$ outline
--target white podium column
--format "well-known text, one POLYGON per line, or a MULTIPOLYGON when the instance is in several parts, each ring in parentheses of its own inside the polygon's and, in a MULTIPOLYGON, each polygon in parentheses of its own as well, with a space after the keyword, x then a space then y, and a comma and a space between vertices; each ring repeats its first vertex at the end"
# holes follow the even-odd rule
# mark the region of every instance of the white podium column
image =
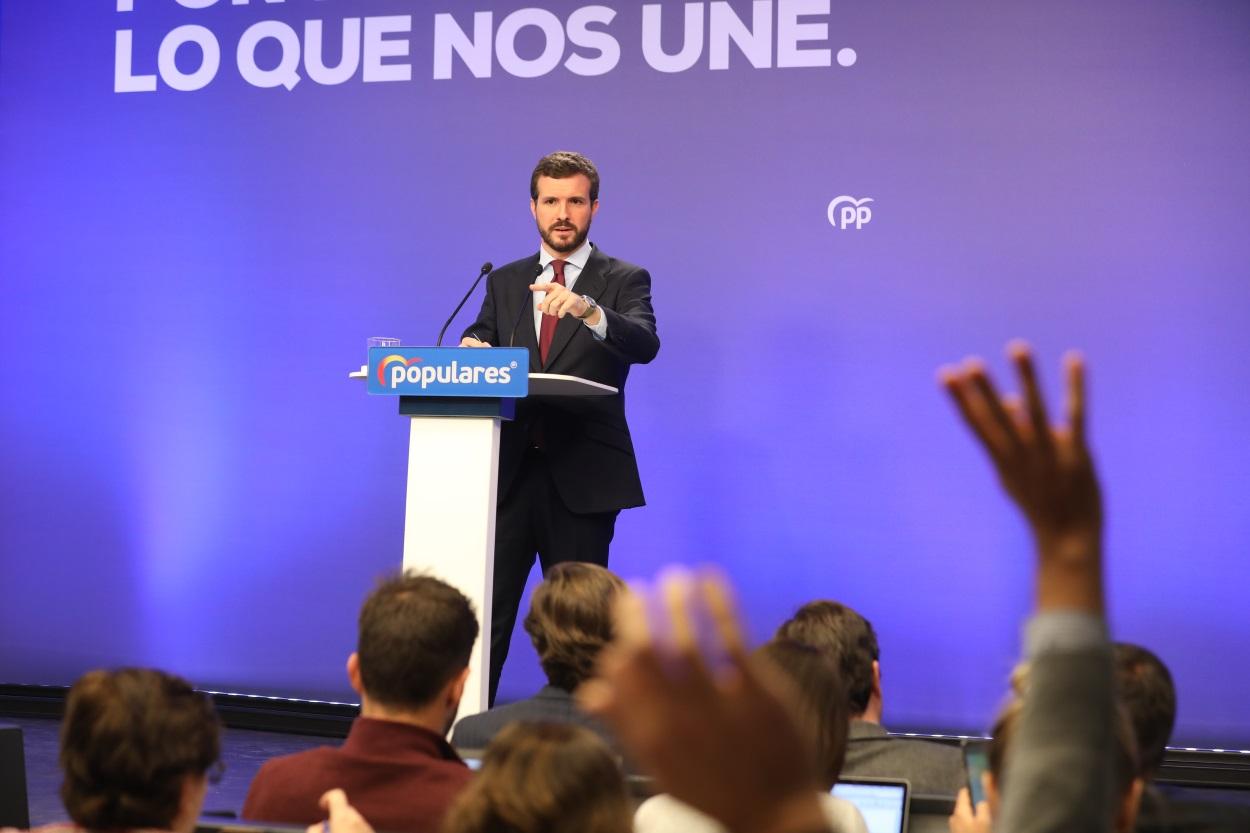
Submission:
POLYGON ((470 660, 470 672, 458 715, 474 714, 487 709, 488 695, 496 499, 500 421, 498 417, 470 417, 412 416, 410 430, 403 554, 403 568, 422 570, 460 589, 473 602, 481 629, 470 660))

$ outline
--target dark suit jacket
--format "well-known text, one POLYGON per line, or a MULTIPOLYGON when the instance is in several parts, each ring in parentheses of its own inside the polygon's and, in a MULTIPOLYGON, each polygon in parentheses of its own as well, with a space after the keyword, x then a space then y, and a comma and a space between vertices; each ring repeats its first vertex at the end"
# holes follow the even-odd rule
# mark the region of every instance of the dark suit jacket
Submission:
POLYGON ((474 776, 442 736, 423 728, 402 723, 361 717, 356 719, 342 747, 322 747, 265 761, 251 785, 241 814, 245 820, 306 825, 323 821, 326 812, 318 805, 321 794, 334 787, 345 789, 352 804, 375 829, 400 833, 438 833, 449 804, 474 776))
POLYGON ((538 254, 505 265, 490 275, 483 304, 476 321, 464 331, 494 346, 523 346, 530 349, 530 371, 571 375, 617 387, 622 393, 606 397, 528 397, 518 403, 515 419, 502 427, 499 467, 499 495, 502 500, 515 479, 536 423, 540 423, 544 449, 557 490, 569 510, 579 513, 605 512, 643 505, 644 499, 625 411, 624 388, 630 364, 651 362, 659 348, 647 270, 611 257, 594 248, 573 289, 598 301, 607 320, 607 339, 599 342, 585 324, 571 315, 559 320, 546 364, 541 366, 533 319, 533 294, 528 288, 539 272, 538 254))
POLYGON ((965 783, 961 749, 927 740, 890 736, 881 725, 855 719, 851 724, 842 775, 872 777, 907 778, 914 794, 947 796, 954 796, 965 783))
POLYGON ((1186 788, 1169 785, 1147 785, 1143 793, 1135 829, 1136 833, 1245 833, 1250 830, 1250 807, 1239 804, 1212 801, 1202 788, 1186 788))
POLYGON ((453 731, 451 742, 457 748, 463 750, 483 749, 506 725, 518 721, 528 721, 578 724, 593 731, 603 739, 613 751, 617 751, 616 741, 600 722, 580 710, 569 692, 555 686, 547 685, 531 698, 495 707, 479 714, 466 716, 457 722, 453 731))

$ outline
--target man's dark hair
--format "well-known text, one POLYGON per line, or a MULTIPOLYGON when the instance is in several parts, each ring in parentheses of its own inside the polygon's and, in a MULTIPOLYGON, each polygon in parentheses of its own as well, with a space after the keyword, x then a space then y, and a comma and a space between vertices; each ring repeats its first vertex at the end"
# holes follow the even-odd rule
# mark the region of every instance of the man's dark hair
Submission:
POLYGON ((558 151, 547 155, 540 159, 531 175, 530 188, 531 199, 537 200, 538 196, 537 182, 540 176, 558 179, 566 178, 582 173, 589 179, 590 185, 589 197, 592 203, 598 199, 600 180, 597 169, 591 161, 580 153, 568 151, 558 151))
POLYGON ((877 638, 870 622, 851 608, 833 601, 821 600, 806 603, 787 621, 778 628, 775 638, 792 640, 824 651, 834 660, 835 666, 847 687, 852 717, 857 717, 867 709, 873 690, 873 662, 879 660, 879 650, 877 638))
POLYGON ((1176 693, 1172 677, 1167 667, 1157 655, 1142 646, 1129 643, 1115 643, 1114 648, 1114 662, 1121 701, 1128 713, 1137 740, 1141 777, 1151 778, 1162 763, 1175 722, 1177 707, 1176 693))
POLYGON ((595 663, 601 651, 613 638, 613 608, 615 600, 625 588, 624 581, 605 568, 589 563, 567 562, 554 565, 534 591, 524 625, 538 654, 541 666, 551 685, 571 692, 593 674, 595 663))
POLYGON ((479 627, 472 604, 460 591, 433 577, 412 573, 405 573, 384 581, 367 598, 360 612, 357 651, 363 685, 369 697, 386 706, 418 708, 429 704, 446 684, 467 667, 479 627))
POLYGON ((845 759, 849 730, 849 712, 844 683, 827 652, 816 647, 791 640, 778 638, 756 650, 755 657, 771 663, 789 682, 793 700, 789 705, 791 713, 804 736, 811 739, 817 772, 825 789, 830 789, 837 780, 845 759))
POLYGON ((113 671, 96 670, 83 675, 69 690, 60 738, 60 762, 65 776, 60 793, 66 810, 77 826, 86 830, 171 829, 181 807, 183 784, 187 776, 204 776, 220 757, 219 723, 209 697, 194 691, 186 681, 158 670, 132 668, 113 671))

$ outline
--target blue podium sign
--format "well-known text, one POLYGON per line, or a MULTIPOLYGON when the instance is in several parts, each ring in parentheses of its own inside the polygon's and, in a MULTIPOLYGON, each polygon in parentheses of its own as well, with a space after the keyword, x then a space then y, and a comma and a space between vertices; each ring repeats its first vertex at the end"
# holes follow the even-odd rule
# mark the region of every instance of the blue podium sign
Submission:
POLYGON ((527 348, 398 347, 373 347, 368 350, 367 381, 369 394, 426 397, 467 397, 518 398, 527 396, 529 352, 527 348))

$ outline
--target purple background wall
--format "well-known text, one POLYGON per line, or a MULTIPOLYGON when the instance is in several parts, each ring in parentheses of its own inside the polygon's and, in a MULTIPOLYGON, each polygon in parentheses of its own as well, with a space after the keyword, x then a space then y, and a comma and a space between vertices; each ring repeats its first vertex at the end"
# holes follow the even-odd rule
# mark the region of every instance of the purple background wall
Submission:
MULTIPOLYGON (((732 46, 728 69, 659 73, 641 58, 639 6, 612 2, 620 64, 596 78, 559 68, 539 78, 472 77, 457 59, 452 80, 432 79, 433 15, 494 10, 496 23, 523 3, 291 2, 188 10, 169 0, 138 0, 130 13, 112 4, 45 0, 0 7, 0 353, 5 357, 0 430, 0 682, 65 683, 97 664, 154 663, 218 689, 342 699, 359 600, 401 558, 404 421, 344 378, 372 334, 428 343, 482 260, 507 261, 536 249, 525 185, 534 160, 555 147, 582 149, 605 177, 595 242, 652 270, 663 351, 630 379, 630 412, 650 506, 622 515, 613 560, 624 576, 648 575, 669 561, 717 562, 735 578, 757 637, 810 597, 838 597, 869 615, 881 635, 890 726, 963 730, 985 726, 1002 694, 1030 597, 1028 540, 933 381, 937 365, 980 350, 1001 370, 1000 344, 1026 334, 1044 355, 1053 400, 1060 351, 1080 345, 1092 363, 1092 431, 1108 494, 1112 617, 1116 635, 1155 647, 1173 667, 1182 692, 1179 742, 1250 745, 1246 540, 1250 540, 1250 233, 1250 7, 1240 2, 837 2, 826 16, 828 49, 855 48, 854 66, 756 69, 732 46), (323 19, 333 41, 345 16, 411 15, 411 81, 258 89, 235 70, 234 42, 254 21, 323 19), (221 73, 198 92, 114 93, 115 30, 134 31, 134 73, 153 73, 159 39, 179 24, 205 25, 222 41, 221 73), (825 206, 841 194, 873 198, 873 221, 858 231, 832 227, 825 206)), ((538 668, 521 633, 501 693, 520 697, 538 684, 538 668)), ((677 50, 681 4, 663 3, 666 49, 677 50)), ((523 58, 542 51, 533 26, 517 40, 523 58)), ((561 20, 581 4, 545 3, 561 20)), ((278 61, 272 40, 260 52, 263 67, 278 61)), ((184 72, 197 63, 190 47, 177 55, 184 72)))

